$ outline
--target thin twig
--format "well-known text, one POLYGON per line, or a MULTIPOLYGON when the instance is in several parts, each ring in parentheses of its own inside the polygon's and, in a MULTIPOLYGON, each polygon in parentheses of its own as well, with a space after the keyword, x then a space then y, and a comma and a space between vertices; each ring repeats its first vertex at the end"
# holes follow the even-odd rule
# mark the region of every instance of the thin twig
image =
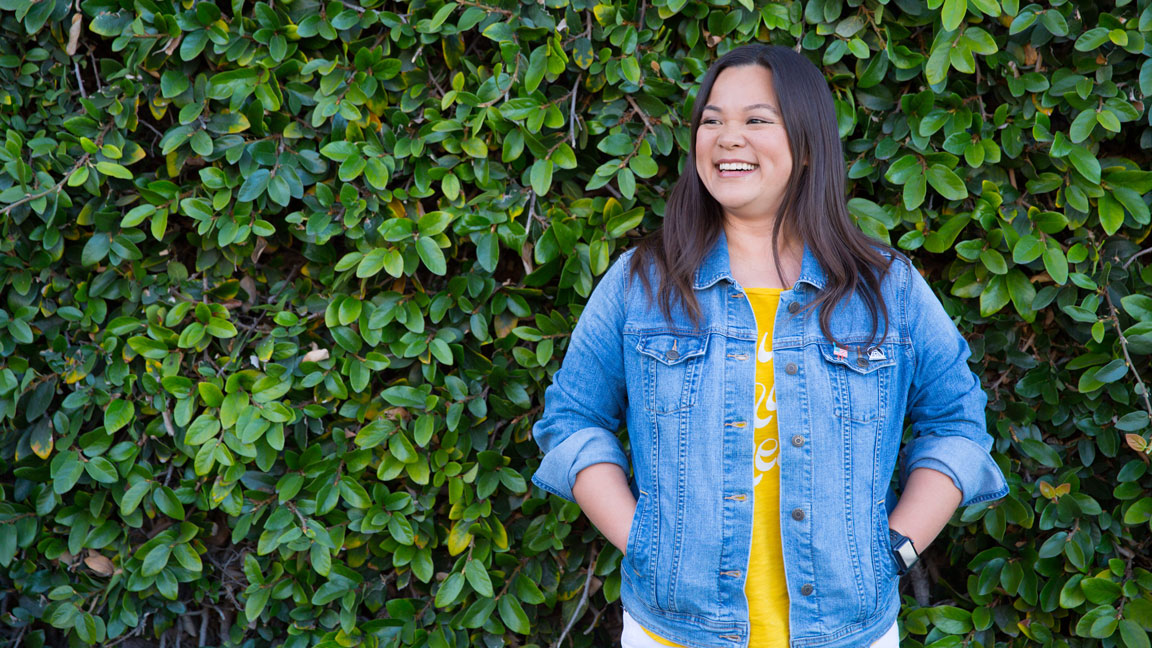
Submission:
POLYGON ((512 11, 475 2, 468 0, 457 0, 457 4, 476 7, 486 11, 498 13, 512 18, 515 15, 512 11))
POLYGON ((1112 323, 1118 336, 1126 363, 1131 372, 1135 378, 1140 391, 1143 397, 1146 410, 1151 421, 1152 419, 1152 401, 1149 396, 1147 387, 1141 378, 1129 353, 1127 340, 1120 328, 1118 313, 1110 297, 1108 289, 1106 287, 1103 292, 1107 303, 1110 310, 1112 323))
POLYGON ((559 648, 567 635, 581 615, 588 601, 591 582, 594 574, 594 567, 603 549, 603 544, 591 559, 587 568, 586 580, 584 586, 581 597, 576 606, 571 617, 557 640, 553 645, 554 648, 559 648))
MULTIPOLYGON (((247 332, 238 345, 234 347, 235 351, 231 356, 229 360, 224 366, 217 370, 217 376, 223 375, 226 371, 240 356, 245 346, 251 337, 252 331, 257 330, 269 311, 265 308, 252 326, 251 330, 247 332)), ((291 271, 284 280, 282 285, 275 295, 272 296, 268 303, 274 304, 281 294, 288 288, 303 264, 298 264, 291 271)))
POLYGON ((173 438, 176 438, 172 417, 167 408, 162 411, 162 417, 164 426, 169 435, 173 438))
MULTIPOLYGON (((91 154, 85 153, 61 179, 61 180, 52 187, 36 194, 28 194, 23 198, 15 202, 0 210, 0 215, 5 215, 20 205, 57 192, 61 189, 68 180, 79 168, 87 163, 91 154)), ((101 144, 104 136, 111 127, 109 124, 99 134, 96 141, 97 146, 101 144)))
POLYGON ((87 98, 87 94, 82 80, 81 75, 78 64, 78 60, 74 60, 74 68, 75 74, 79 87, 80 94, 83 98, 87 98))
POLYGON ((575 132, 576 116, 575 111, 575 107, 577 96, 577 89, 583 75, 578 74, 575 82, 572 88, 571 94, 570 111, 570 138, 571 146, 575 152, 576 147, 575 132))
POLYGON ((529 190, 530 197, 527 212, 527 216, 525 226, 526 230, 530 229, 532 220, 534 217, 534 211, 536 199, 536 194, 534 190, 530 189, 529 190))
POLYGON ((97 63, 94 53, 91 48, 89 50, 89 56, 92 62, 92 71, 97 87, 97 91, 102 91, 103 89, 98 70, 97 63))
POLYGON ((1121 267, 1126 270, 1136 259, 1147 254, 1152 253, 1152 248, 1147 248, 1135 254, 1128 259, 1121 267))

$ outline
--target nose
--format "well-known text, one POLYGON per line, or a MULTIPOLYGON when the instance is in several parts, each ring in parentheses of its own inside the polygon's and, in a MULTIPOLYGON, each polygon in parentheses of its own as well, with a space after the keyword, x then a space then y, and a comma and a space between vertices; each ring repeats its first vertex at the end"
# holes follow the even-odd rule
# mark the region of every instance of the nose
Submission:
POLYGON ((717 138, 717 144, 723 148, 737 148, 744 145, 745 139, 742 131, 738 125, 724 125, 717 138))

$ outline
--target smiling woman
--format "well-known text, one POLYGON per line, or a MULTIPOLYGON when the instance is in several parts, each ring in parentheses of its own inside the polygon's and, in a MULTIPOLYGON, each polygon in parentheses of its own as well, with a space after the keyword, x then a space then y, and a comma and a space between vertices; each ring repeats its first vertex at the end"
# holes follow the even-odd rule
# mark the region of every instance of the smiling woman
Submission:
POLYGON ((547 453, 533 479, 542 489, 576 501, 606 538, 623 551, 621 596, 626 612, 622 643, 625 648, 660 646, 777 648, 804 644, 833 648, 897 645, 898 578, 942 529, 958 505, 1001 498, 1008 489, 990 454, 984 419, 985 396, 966 362, 970 350, 928 286, 903 256, 856 230, 846 209, 843 160, 830 91, 816 66, 790 49, 751 44, 719 58, 703 79, 694 109, 688 161, 667 202, 663 227, 619 260, 606 274, 581 315, 533 436, 547 453), (625 455, 614 433, 626 423, 632 457, 625 455), (901 451, 900 496, 889 487, 901 451), (901 448, 905 420, 911 421, 912 440, 901 448))
POLYGON ((726 214, 749 223, 761 220, 770 225, 778 210, 792 170, 792 156, 788 141, 788 134, 779 110, 770 69, 757 65, 730 67, 717 77, 703 111, 696 137, 696 171, 709 194, 724 206, 726 214))

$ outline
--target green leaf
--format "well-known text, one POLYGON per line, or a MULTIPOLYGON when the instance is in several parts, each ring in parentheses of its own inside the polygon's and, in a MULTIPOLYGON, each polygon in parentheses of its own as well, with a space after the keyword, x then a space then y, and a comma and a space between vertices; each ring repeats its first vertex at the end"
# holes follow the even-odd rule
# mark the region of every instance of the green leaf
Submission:
POLYGON ((531 631, 531 626, 529 620, 520 603, 511 593, 505 593, 499 600, 498 607, 501 619, 508 628, 514 632, 524 635, 528 635, 531 631))
POLYGON ((165 515, 171 518, 182 520, 185 518, 185 512, 182 504, 176 496, 174 491, 170 487, 163 485, 159 485, 153 492, 153 501, 157 508, 165 515))
POLYGON ((1007 288, 1007 283, 1003 275, 994 275, 985 287, 980 296, 980 313, 982 317, 988 317, 994 314, 1004 307, 1010 300, 1010 295, 1007 288))
POLYGON ((154 576, 164 569, 167 565, 171 552, 171 548, 168 544, 161 542, 152 548, 144 557, 140 573, 144 576, 154 576))
POLYGON ((538 196, 542 196, 548 193, 552 182, 553 169, 554 165, 551 160, 538 160, 531 166, 530 179, 533 190, 538 196))
POLYGON ((271 590, 263 586, 258 588, 250 594, 245 602, 244 610, 246 619, 253 621, 257 620, 264 609, 271 595, 271 590))
POLYGON ((1020 237, 1013 249, 1013 262, 1019 264, 1027 264, 1042 256, 1046 248, 1044 243, 1031 234, 1020 237))
POLYGON ((1127 313, 1139 321, 1152 322, 1152 297, 1145 295, 1134 294, 1123 297, 1121 301, 1122 306, 1127 313))
POLYGON ((941 16, 942 26, 945 30, 952 31, 956 30, 960 25, 964 18, 967 11, 967 0, 944 0, 941 16))
POLYGON ((1006 282, 1010 297, 1016 310, 1027 323, 1035 320, 1035 311, 1031 308, 1036 296, 1035 288, 1026 276, 1018 268, 1013 268, 1007 273, 1006 282))
POLYGON ((132 180, 134 175, 125 167, 117 163, 102 161, 95 164, 96 169, 101 173, 108 176, 128 180, 132 180))
POLYGON ((1095 110, 1091 109, 1086 109, 1079 113, 1070 126, 1069 135, 1070 140, 1075 143, 1080 143, 1087 139, 1091 134, 1097 122, 1097 114, 1095 110))
POLYGON ((1124 221, 1124 210, 1118 201, 1107 193, 1100 196, 1098 200, 1098 209, 1100 222, 1106 234, 1111 235, 1118 231, 1124 221))
POLYGON ((949 200, 962 200, 968 196, 968 192, 962 180, 951 170, 941 164, 932 164, 927 171, 927 181, 936 191, 949 200))
POLYGON ((220 389, 214 384, 206 382, 200 382, 197 386, 198 391, 205 404, 210 407, 219 407, 222 403, 224 399, 224 395, 220 389))
POLYGON ((494 596, 493 587, 487 571, 481 561, 477 560, 468 560, 465 565, 464 571, 468 584, 475 590, 477 594, 483 597, 490 598, 494 596))
POLYGON ((456 601, 463 589, 465 582, 465 577, 460 572, 453 572, 444 580, 436 594, 434 600, 435 607, 447 607, 456 601))
POLYGON ((133 419, 135 412, 135 408, 133 403, 122 399, 115 399, 109 403, 104 415, 104 423, 106 432, 110 434, 119 430, 129 424, 133 419))
POLYGON ((1068 262, 1064 253, 1057 244, 1046 248, 1043 254, 1043 259, 1046 270, 1056 283, 1063 286, 1067 281, 1068 277, 1068 262))
POLYGON ((119 478, 113 464, 107 459, 101 456, 97 456, 89 460, 84 466, 87 473, 92 479, 100 483, 107 484, 112 484, 118 482, 119 478))
POLYGON ((903 195, 904 208, 910 211, 918 208, 923 203, 926 193, 926 176, 923 174, 913 176, 904 184, 903 195))
POLYGON ((1008 267, 1006 262, 1002 255, 997 251, 993 249, 984 249, 980 255, 980 260, 987 269, 995 274, 1002 275, 1008 273, 1008 267))
POLYGON ((228 339, 235 337, 238 333, 234 325, 224 319, 212 316, 206 326, 207 332, 217 338, 228 339))
POLYGON ((107 256, 111 243, 111 239, 108 233, 99 232, 94 234, 89 238, 84 247, 81 254, 81 263, 85 266, 95 265, 101 261, 107 256))
POLYGON ((461 142, 461 146, 465 153, 472 157, 479 158, 486 158, 488 154, 488 149, 482 140, 476 137, 471 137, 461 142))
POLYGON ((541 82, 547 69, 547 45, 540 45, 533 50, 530 55, 527 68, 524 79, 524 87, 526 92, 531 93, 537 89, 541 82))
POLYGON ((268 186, 270 179, 270 170, 262 168, 253 172, 246 178, 237 195, 237 200, 243 202, 249 202, 254 200, 264 193, 268 186))
POLYGON ((444 276, 447 270, 445 257, 441 249, 434 239, 429 237, 422 237, 417 240, 417 250, 420 258, 431 273, 444 276))
POLYGON ((1093 183, 1099 183, 1101 178, 1101 169, 1100 164, 1096 157, 1084 147, 1079 145, 1073 145, 1068 155, 1068 159, 1077 170, 1088 180, 1093 183))
POLYGON ((1110 604, 1120 597, 1121 593, 1121 589, 1119 584, 1107 578, 1099 578, 1092 577, 1081 580, 1081 587, 1084 594, 1088 601, 1098 605, 1110 604))

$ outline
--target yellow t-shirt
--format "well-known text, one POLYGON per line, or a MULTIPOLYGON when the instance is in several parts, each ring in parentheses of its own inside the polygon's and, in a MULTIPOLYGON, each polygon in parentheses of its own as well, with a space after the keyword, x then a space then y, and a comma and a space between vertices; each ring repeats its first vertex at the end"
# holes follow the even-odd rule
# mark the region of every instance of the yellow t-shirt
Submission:
MULTIPOLYGON (((749 648, 787 648, 789 641, 788 615, 789 605, 783 561, 780 519, 780 481, 779 458, 780 447, 775 401, 772 345, 774 322, 782 289, 746 288, 757 324, 754 427, 754 513, 750 556, 745 586, 749 607, 750 635, 749 648)), ((644 631, 657 643, 667 646, 679 646, 650 632, 644 631)))

